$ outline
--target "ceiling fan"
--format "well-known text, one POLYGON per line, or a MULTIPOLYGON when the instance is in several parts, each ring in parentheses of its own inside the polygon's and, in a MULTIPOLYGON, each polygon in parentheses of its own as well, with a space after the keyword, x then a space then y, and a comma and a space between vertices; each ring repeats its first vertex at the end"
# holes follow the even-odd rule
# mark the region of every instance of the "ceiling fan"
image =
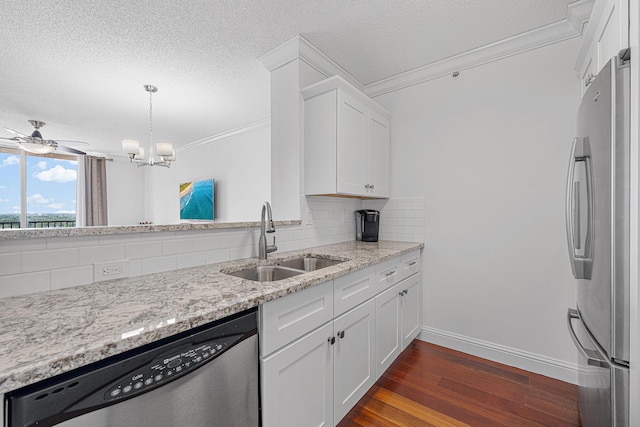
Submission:
POLYGON ((11 141, 17 144, 22 149, 28 152, 36 154, 46 154, 55 151, 60 151, 69 153, 83 155, 87 153, 76 149, 66 145, 74 145, 81 144, 88 145, 86 142, 74 141, 53 140, 43 139, 42 135, 39 129, 45 125, 45 122, 34 120, 29 120, 29 122, 35 129, 32 134, 28 136, 9 128, 4 129, 12 133, 17 136, 10 138, 0 137, 0 139, 11 141))

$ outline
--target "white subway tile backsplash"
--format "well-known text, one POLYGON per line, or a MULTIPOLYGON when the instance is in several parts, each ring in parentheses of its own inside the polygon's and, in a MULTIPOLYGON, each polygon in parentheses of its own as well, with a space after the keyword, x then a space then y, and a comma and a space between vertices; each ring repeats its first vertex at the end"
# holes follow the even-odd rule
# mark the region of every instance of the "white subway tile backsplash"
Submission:
POLYGON ((229 248, 229 255, 231 260, 236 259, 241 259, 246 258, 257 257, 258 253, 257 244, 254 246, 248 246, 236 248, 229 248))
POLYGON ((146 242, 126 243, 125 246, 125 259, 140 259, 144 258, 157 257, 162 255, 162 241, 144 241, 146 242))
POLYGON ((85 265, 91 264, 99 262, 115 261, 125 259, 125 248, 124 244, 117 244, 115 245, 105 245, 88 247, 82 248, 79 254, 79 265, 85 265))
POLYGON ((139 242, 141 239, 141 233, 135 233, 133 234, 126 234, 104 235, 100 235, 100 244, 108 245, 121 244, 125 244, 139 242))
POLYGON ((220 248, 220 238, 216 236, 209 236, 211 237, 199 238, 194 238, 194 251, 198 252, 212 250, 220 248))
POLYGON ((79 265, 79 249, 75 248, 69 248, 67 249, 55 249, 39 251, 33 251, 23 252, 21 257, 22 265, 22 272, 25 273, 37 271, 41 271, 50 270, 58 268, 73 267, 79 265))
POLYGON ((47 249, 53 249, 70 248, 92 246, 98 245, 100 242, 100 238, 97 236, 75 236, 71 237, 62 237, 48 238, 46 239, 47 249))
POLYGON ((177 268, 177 259, 175 255, 170 256, 166 256, 153 258, 142 259, 142 273, 143 275, 174 270, 177 268))
POLYGON ((142 259, 139 259, 135 260, 130 260, 129 263, 129 277, 134 277, 141 276, 142 274, 142 259))
POLYGON ((174 239, 170 240, 166 240, 162 242, 162 255, 174 255, 179 254, 190 253, 194 251, 194 243, 193 239, 174 239))
POLYGON ((8 253, 6 254, 0 254, 0 276, 17 274, 21 272, 21 253, 8 253))
POLYGON ((219 249, 205 252, 205 264, 211 264, 229 261, 231 259, 229 253, 229 249, 219 249))
MULTIPOLYGON (((129 277, 257 256, 259 229, 254 227, 243 229, 181 232, 158 232, 97 236, 84 236, 76 238, 29 239, 21 241, 0 241, 0 284, 7 289, 4 294, 0 288, 0 296, 34 292, 89 283, 93 263, 129 259, 129 277)), ((381 210, 380 238, 386 240, 424 241, 424 198, 396 198, 385 200, 369 200, 347 199, 315 196, 310 198, 302 196, 301 201, 302 225, 277 227, 275 235, 278 252, 282 252, 355 239, 355 210, 364 208, 381 210)), ((269 245, 273 235, 267 236, 269 245)))
POLYGON ((79 267, 51 270, 51 274, 50 278, 52 290, 84 285, 92 283, 94 282, 93 266, 82 266, 79 267))
POLYGON ((200 253, 179 254, 176 258, 176 267, 177 269, 193 267, 205 265, 206 261, 206 257, 204 252, 198 252, 200 253))
POLYGON ((8 240, 0 241, 0 253, 9 253, 29 251, 38 250, 47 250, 46 242, 46 238, 35 238, 37 239, 15 240, 8 240))
POLYGON ((148 232, 146 233, 138 233, 139 239, 142 241, 165 240, 168 240, 174 238, 175 238, 176 234, 175 232, 148 232))
POLYGON ((33 273, 4 276, 0 276, 0 298, 3 298, 39 292, 48 291, 50 288, 50 271, 42 271, 33 273))

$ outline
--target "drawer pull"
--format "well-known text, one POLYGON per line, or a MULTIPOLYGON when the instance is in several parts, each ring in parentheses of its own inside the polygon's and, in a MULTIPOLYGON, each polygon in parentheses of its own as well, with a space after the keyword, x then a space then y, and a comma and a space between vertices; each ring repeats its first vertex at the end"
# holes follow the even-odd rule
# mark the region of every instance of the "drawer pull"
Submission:
POLYGON ((396 273, 396 271, 394 270, 389 272, 388 272, 384 275, 387 277, 388 277, 396 273))
POLYGON ((339 331, 338 330, 337 335, 340 339, 344 338, 345 334, 345 332, 343 331, 339 331))
POLYGON ((418 261, 413 261, 408 264, 410 266, 414 266, 417 262, 418 261))
POLYGON ((335 337, 331 336, 333 337, 329 337, 328 340, 329 344, 330 342, 330 345, 334 345, 335 343, 335 337))

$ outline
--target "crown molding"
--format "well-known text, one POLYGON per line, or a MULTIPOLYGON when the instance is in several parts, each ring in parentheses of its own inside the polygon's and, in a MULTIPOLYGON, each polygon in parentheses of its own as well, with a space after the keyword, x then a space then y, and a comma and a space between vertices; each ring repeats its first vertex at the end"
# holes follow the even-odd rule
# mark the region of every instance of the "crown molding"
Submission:
POLYGON ((595 0, 580 0, 568 5, 567 20, 572 25, 576 32, 580 35, 584 34, 587 24, 588 23, 594 6, 595 0))
POLYGON ((579 0, 568 5, 567 18, 563 20, 438 61, 379 81, 364 85, 338 64, 300 35, 296 36, 258 58, 268 71, 272 71, 287 64, 296 59, 300 59, 327 77, 338 75, 355 87, 372 97, 391 92, 459 71, 467 69, 580 36, 585 31, 595 0, 579 0))
MULTIPOLYGON (((364 86, 364 92, 371 97, 378 96, 459 71, 471 68, 532 50, 580 36, 569 19, 565 19, 521 34, 429 64, 364 86)), ((582 21, 575 17, 574 22, 582 21)))
POLYGON ((355 87, 362 91, 364 86, 359 81, 343 68, 303 37, 298 35, 257 58, 267 70, 271 72, 297 59, 303 61, 326 77, 338 75, 355 87))
POLYGON ((176 149, 177 153, 181 153, 190 151, 201 148, 207 145, 215 143, 230 137, 257 129, 270 126, 271 122, 271 118, 267 118, 227 131, 195 141, 186 144, 176 149))

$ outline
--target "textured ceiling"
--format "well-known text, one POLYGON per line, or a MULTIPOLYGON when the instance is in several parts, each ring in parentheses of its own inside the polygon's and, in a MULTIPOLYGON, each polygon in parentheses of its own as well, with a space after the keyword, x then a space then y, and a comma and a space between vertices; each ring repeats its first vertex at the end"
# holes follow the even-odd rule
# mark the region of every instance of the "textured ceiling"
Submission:
POLYGON ((119 152, 120 140, 126 136, 146 141, 148 122, 148 95, 141 86, 146 83, 157 85, 160 91, 154 97, 154 137, 172 142, 177 146, 215 135, 269 117, 269 74, 256 58, 299 33, 365 85, 565 18, 570 0, 251 0, 239 1, 165 0, 96 0, 46 2, 30 0, 4 0, 0 19, 0 136, 12 136, 1 129, 6 126, 28 134, 31 130, 26 119, 38 119, 48 123, 42 132, 46 138, 89 141, 92 150, 109 153, 119 152))

